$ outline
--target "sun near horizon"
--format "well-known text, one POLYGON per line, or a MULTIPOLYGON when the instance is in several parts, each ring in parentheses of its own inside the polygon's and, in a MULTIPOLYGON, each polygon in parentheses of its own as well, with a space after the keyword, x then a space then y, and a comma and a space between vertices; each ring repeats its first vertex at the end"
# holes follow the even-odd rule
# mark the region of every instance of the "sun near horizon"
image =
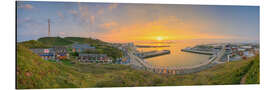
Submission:
POLYGON ((157 36, 156 39, 156 40, 161 41, 165 39, 161 36, 157 36))

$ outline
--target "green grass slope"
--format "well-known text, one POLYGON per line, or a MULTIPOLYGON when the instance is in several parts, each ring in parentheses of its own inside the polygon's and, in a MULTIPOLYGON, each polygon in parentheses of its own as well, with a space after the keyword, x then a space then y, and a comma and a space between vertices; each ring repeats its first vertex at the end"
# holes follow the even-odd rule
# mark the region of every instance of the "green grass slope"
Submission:
MULTIPOLYGON (((243 76, 249 72, 252 72, 250 68, 254 66, 254 63, 253 62, 259 57, 253 57, 246 60, 235 61, 218 65, 215 66, 204 71, 203 71, 196 73, 180 76, 172 77, 172 79, 180 80, 181 82, 178 84, 181 85, 219 85, 236 84, 240 84, 240 82, 243 76), (176 78, 178 77, 182 77, 182 82, 180 78, 176 78)), ((253 83, 260 84, 256 82, 255 82, 253 83)), ((255 75, 254 77, 256 77, 255 75)))
POLYGON ((47 48, 51 46, 47 45, 46 45, 38 41, 33 40, 27 41, 26 41, 18 43, 28 48, 47 48))
POLYGON ((38 56, 33 53, 27 48, 19 44, 17 47, 17 88, 71 88, 76 87, 81 88, 96 87, 122 87, 145 86, 168 86, 191 85, 206 85, 235 84, 239 84, 242 78, 245 74, 250 73, 251 79, 247 79, 247 82, 254 83, 259 83, 259 78, 253 78, 260 76, 251 73, 259 73, 257 69, 253 70, 254 65, 259 65, 254 62, 258 57, 245 60, 237 61, 218 65, 214 67, 201 72, 184 75, 166 75, 156 74, 149 72, 138 70, 131 69, 129 66, 112 64, 102 65, 104 64, 71 64, 67 65, 64 63, 57 63, 43 60, 38 56))
POLYGON ((86 38, 78 37, 66 37, 63 39, 67 40, 74 41, 74 42, 83 43, 87 42, 87 39, 86 38))
POLYGON ((107 42, 104 42, 100 40, 96 39, 89 38, 77 37, 63 37, 65 38, 57 37, 41 37, 43 38, 38 38, 40 39, 36 40, 44 44, 53 46, 57 46, 70 45, 74 43, 75 42, 79 43, 90 44, 95 46, 101 44, 107 44, 107 42))
POLYGON ((33 88, 73 88, 78 87, 76 88, 83 87, 96 87, 97 82, 99 82, 105 80, 109 80, 110 77, 103 78, 104 74, 108 75, 114 74, 118 72, 127 72, 127 70, 131 70, 132 69, 124 65, 107 65, 93 64, 89 65, 81 64, 72 64, 72 65, 64 63, 59 63, 47 61, 42 59, 38 56, 30 51, 29 49, 24 46, 20 44, 18 45, 17 46, 17 64, 16 68, 17 68, 16 72, 17 76, 16 83, 16 87, 20 89, 33 88))
POLYGON ((107 44, 107 42, 104 42, 98 39, 89 38, 77 37, 66 37, 63 39, 67 40, 80 43, 85 43, 93 45, 96 44, 107 44))
POLYGON ((80 80, 76 78, 81 76, 83 76, 70 67, 65 66, 60 64, 52 63, 48 61, 43 60, 38 56, 33 53, 28 49, 21 45, 18 45, 17 48, 17 72, 17 88, 46 88, 65 87, 76 87, 76 84, 78 83, 74 83, 75 81, 70 82, 69 80, 80 80))
POLYGON ((69 40, 63 39, 65 38, 57 37, 41 37, 43 38, 39 38, 38 41, 44 44, 52 46, 61 46, 73 44, 75 42, 73 42, 69 40))
POLYGON ((254 61, 253 60, 253 64, 249 71, 248 71, 245 83, 248 84, 259 84, 260 82, 260 75, 259 70, 260 72, 260 68, 259 64, 260 66, 259 57, 256 57, 254 61))

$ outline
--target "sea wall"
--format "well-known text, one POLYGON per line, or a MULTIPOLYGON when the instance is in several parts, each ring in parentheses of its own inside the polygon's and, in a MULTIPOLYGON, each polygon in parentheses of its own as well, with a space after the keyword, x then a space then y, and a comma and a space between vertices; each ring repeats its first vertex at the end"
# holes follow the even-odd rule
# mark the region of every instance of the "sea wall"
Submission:
POLYGON ((215 53, 213 52, 205 51, 201 51, 189 49, 182 49, 181 51, 195 53, 209 55, 213 55, 215 53))

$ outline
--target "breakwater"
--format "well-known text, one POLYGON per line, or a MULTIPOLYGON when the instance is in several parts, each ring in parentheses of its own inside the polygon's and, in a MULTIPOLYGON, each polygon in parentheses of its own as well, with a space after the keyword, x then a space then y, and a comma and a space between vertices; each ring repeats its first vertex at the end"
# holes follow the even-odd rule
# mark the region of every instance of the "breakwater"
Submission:
POLYGON ((215 52, 206 51, 202 51, 190 49, 182 49, 181 51, 195 53, 209 55, 213 55, 214 53, 215 52))
POLYGON ((141 48, 153 48, 166 47, 171 47, 167 45, 159 46, 147 45, 136 45, 136 47, 141 48))
POLYGON ((161 51, 152 51, 141 53, 141 58, 149 58, 162 55, 170 54, 170 51, 168 50, 163 50, 161 51))

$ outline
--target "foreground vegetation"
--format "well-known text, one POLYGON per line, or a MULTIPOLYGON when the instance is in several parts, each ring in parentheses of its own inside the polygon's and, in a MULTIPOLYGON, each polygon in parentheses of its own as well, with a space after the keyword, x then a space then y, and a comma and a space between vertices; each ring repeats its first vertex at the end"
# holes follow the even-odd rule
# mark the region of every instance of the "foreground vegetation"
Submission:
POLYGON ((43 60, 38 56, 31 52, 27 47, 20 43, 17 47, 17 85, 16 83, 17 88, 67 88, 85 87, 83 88, 92 87, 124 87, 131 86, 129 87, 138 86, 165 86, 188 85, 208 85, 235 84, 239 84, 243 76, 247 75, 245 82, 248 83, 259 84, 259 56, 245 60, 237 61, 232 62, 218 65, 212 68, 196 73, 184 75, 168 75, 156 74, 149 72, 138 70, 131 69, 130 67, 125 65, 107 64, 89 64, 69 63, 76 61, 69 60, 61 62, 55 62, 43 60))
POLYGON ((259 57, 255 58, 255 60, 253 62, 253 64, 250 68, 250 69, 247 74, 246 77, 245 83, 248 84, 256 84, 260 83, 260 72, 259 74, 260 69, 259 66, 260 68, 259 64, 260 66, 259 57))

